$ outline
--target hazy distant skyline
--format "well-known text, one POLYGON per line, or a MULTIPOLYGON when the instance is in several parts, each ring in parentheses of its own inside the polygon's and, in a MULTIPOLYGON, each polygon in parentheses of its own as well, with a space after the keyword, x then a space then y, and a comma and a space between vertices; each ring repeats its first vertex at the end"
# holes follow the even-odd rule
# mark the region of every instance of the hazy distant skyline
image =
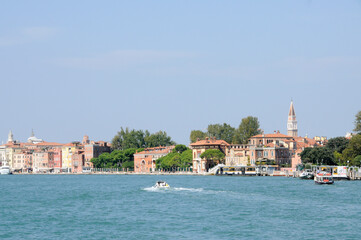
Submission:
POLYGON ((208 124, 227 123, 237 128, 243 116, 258 116, 262 128, 267 134, 277 130, 286 133, 287 116, 291 99, 293 99, 298 122, 299 135, 336 137, 343 136, 354 128, 355 114, 361 110, 361 2, 357 0, 343 1, 329 0, 309 1, 130 1, 3 1, 0 11, 0 60, 2 119, 0 126, 0 141, 6 142, 9 129, 13 131, 14 139, 26 141, 34 128, 35 135, 47 141, 65 143, 81 139, 86 134, 93 140, 111 140, 121 126, 153 132, 164 130, 178 143, 188 144, 191 130, 206 130, 208 124))

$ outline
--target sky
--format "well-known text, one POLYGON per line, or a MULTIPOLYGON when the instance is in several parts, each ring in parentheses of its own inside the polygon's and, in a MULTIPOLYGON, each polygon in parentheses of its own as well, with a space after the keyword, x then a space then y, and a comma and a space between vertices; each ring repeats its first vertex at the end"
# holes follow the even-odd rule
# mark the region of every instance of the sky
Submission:
POLYGON ((249 1, 230 0, 222 1, 203 0, 113 1, 74 1, 20 0, 2 2, 0 10, 0 90, 1 108, 0 141, 6 142, 10 128, 17 140, 26 141, 33 128, 36 136, 47 141, 64 143, 79 140, 86 134, 93 140, 110 141, 121 127, 146 130, 151 132, 164 131, 178 143, 188 144, 191 130, 205 130, 209 124, 226 123, 238 128, 242 118, 249 116, 257 116, 264 133, 271 133, 275 130, 286 133, 287 117, 291 99, 293 100, 298 122, 298 135, 337 137, 352 131, 356 113, 361 110, 361 0, 351 0, 249 1))

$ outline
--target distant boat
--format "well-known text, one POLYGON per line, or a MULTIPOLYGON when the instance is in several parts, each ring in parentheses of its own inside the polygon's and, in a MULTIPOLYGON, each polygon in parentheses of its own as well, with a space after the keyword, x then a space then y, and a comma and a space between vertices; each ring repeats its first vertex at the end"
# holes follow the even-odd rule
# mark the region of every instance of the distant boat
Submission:
POLYGON ((323 171, 319 172, 318 172, 315 177, 314 180, 316 184, 333 184, 334 182, 333 178, 331 173, 323 171))
POLYGON ((7 165, 7 161, 3 161, 3 164, 0 168, 0 174, 2 175, 6 175, 11 174, 10 168, 8 164, 7 165))
POLYGON ((314 179, 314 173, 310 170, 308 169, 304 171, 299 175, 300 180, 301 179, 305 179, 309 180, 314 179))
POLYGON ((170 188, 169 184, 163 181, 157 181, 154 187, 157 188, 170 188))

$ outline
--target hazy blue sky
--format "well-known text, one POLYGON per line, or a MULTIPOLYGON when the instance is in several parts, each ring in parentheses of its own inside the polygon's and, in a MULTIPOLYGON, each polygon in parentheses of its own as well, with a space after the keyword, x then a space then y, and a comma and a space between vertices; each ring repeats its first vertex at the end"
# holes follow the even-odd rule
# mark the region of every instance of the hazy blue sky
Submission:
POLYGON ((37 137, 63 143, 82 139, 83 134, 88 134, 92 140, 111 140, 121 126, 154 131, 164 130, 178 143, 188 144, 190 131, 194 129, 205 130, 208 124, 225 122, 237 127, 242 118, 250 115, 258 117, 265 132, 276 130, 286 133, 287 116, 291 97, 294 101, 300 135, 335 137, 353 129, 354 116, 361 108, 361 1, 356 0, 244 1, 168 1, 64 1, 27 1, 2 1, 0 9, 0 53, 1 109, 0 140, 6 141, 8 132, 12 128, 15 139, 26 141, 33 127, 37 137))

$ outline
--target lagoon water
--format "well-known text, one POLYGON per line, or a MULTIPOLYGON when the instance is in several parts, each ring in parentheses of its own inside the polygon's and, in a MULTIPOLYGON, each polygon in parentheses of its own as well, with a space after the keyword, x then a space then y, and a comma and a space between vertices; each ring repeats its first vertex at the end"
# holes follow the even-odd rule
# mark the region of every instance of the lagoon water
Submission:
POLYGON ((328 186, 316 185, 311 181, 280 177, 230 177, 208 176, 165 176, 143 175, 19 175, 7 176, 1 175, 0 180, 0 239, 7 239, 290 239, 361 239, 361 181, 340 181, 328 186), (158 180, 166 180, 171 186, 170 190, 155 190, 152 186, 158 180))

